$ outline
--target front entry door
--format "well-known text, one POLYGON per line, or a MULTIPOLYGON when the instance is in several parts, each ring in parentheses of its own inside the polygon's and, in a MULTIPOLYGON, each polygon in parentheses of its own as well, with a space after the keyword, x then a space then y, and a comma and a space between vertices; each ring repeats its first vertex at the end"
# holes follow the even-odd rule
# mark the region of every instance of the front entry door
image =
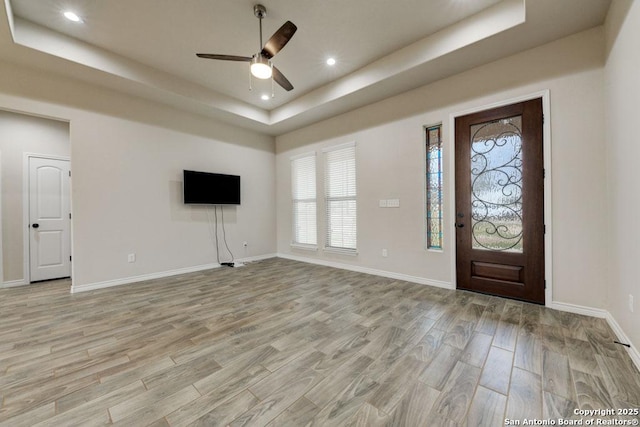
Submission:
POLYGON ((542 99, 537 99, 459 117, 455 119, 456 215, 456 256, 457 288, 470 290, 544 304, 544 207, 543 130, 542 99))
POLYGON ((69 161, 32 157, 29 160, 29 176, 30 260, 30 282, 69 277, 71 272, 70 247, 70 236, 69 161))

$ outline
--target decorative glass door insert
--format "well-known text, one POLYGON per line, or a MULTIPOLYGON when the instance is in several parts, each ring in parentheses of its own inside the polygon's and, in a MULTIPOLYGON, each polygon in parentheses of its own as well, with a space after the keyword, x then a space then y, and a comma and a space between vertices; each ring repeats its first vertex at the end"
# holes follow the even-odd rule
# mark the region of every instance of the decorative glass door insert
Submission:
POLYGON ((470 126, 471 140, 471 210, 472 248, 480 250, 505 251, 522 253, 523 247, 522 204, 523 200, 522 181, 523 177, 522 126, 522 116, 517 116, 477 124, 470 126))

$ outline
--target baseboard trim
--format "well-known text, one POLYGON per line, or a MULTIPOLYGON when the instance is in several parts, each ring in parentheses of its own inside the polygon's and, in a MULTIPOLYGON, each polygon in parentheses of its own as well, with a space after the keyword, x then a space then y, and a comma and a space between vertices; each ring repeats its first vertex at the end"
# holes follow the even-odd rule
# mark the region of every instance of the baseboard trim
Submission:
POLYGON ((330 267, 357 272, 374 275, 399 280, 437 287, 447 289, 456 289, 450 282, 439 281, 431 279, 415 276, 364 267, 324 260, 297 256, 283 253, 279 253, 277 256, 281 258, 308 263, 330 267))
POLYGON ((611 313, 607 312, 606 319, 609 325, 616 335, 619 341, 630 345, 630 347, 626 347, 628 353, 633 362, 638 370, 640 370, 640 354, 629 338, 624 332, 611 313))
POLYGON ((275 258, 278 256, 275 252, 270 254, 260 255, 256 256, 241 258, 236 259, 233 261, 238 262, 247 263, 252 262, 259 261, 267 259, 275 258))
POLYGON ((567 303, 560 302, 552 301, 545 307, 572 313, 577 314, 600 318, 606 318, 609 314, 607 310, 601 309, 567 303))
POLYGON ((22 286, 27 285, 29 284, 23 280, 25 279, 20 279, 16 280, 8 281, 0 283, 0 288, 8 288, 22 286))
POLYGON ((78 285, 72 285, 71 289, 71 293, 76 293, 124 285, 149 280, 164 278, 177 275, 201 271, 221 267, 216 263, 195 266, 148 274, 136 276, 93 283, 78 285))
MULTIPOLYGON (((75 293, 101 289, 134 283, 143 281, 163 278, 211 269, 219 268, 220 264, 215 263, 207 264, 154 273, 99 282, 80 285, 72 285, 71 289, 71 293, 75 293)), ((277 257, 276 253, 268 254, 242 258, 234 261, 245 263, 257 261, 277 257)))

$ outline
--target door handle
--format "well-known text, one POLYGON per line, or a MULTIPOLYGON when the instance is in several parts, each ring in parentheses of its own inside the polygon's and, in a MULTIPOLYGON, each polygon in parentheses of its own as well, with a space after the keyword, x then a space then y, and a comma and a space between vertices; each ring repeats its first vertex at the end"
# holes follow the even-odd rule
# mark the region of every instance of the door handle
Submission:
POLYGON ((458 228, 463 228, 464 226, 464 224, 462 223, 455 223, 455 226, 458 228))
POLYGON ((32 223, 32 227, 35 229, 39 228, 39 224, 38 223, 34 223, 33 225, 32 223))

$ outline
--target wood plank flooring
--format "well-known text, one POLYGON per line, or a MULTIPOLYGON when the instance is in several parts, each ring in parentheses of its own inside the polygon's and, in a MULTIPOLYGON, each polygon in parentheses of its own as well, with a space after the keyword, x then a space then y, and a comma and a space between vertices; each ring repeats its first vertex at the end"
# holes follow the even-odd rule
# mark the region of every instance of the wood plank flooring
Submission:
POLYGON ((342 270, 272 258, 236 269, 224 268, 85 293, 69 294, 69 282, 62 281, 0 290, 0 426, 72 426, 77 425, 180 426, 498 426, 510 419, 581 418, 573 414, 574 409, 637 408, 640 404, 640 375, 604 320, 565 313, 530 304, 461 291, 452 291, 342 270))

